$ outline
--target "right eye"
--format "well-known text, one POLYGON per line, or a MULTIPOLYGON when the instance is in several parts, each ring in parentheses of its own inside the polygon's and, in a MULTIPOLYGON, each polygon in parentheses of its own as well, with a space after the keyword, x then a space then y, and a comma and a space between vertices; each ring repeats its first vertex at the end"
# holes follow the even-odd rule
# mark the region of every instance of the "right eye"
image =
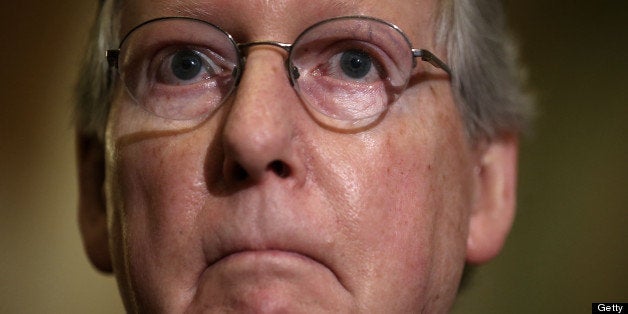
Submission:
POLYGON ((175 54, 172 58, 170 64, 171 71, 174 76, 179 79, 186 81, 195 78, 201 71, 203 66, 203 62, 199 55, 191 51, 180 51, 175 54))
POLYGON ((169 85, 188 85, 197 83, 211 78, 219 74, 223 69, 214 62, 208 55, 196 50, 186 48, 167 52, 164 57, 158 58, 159 62, 157 68, 156 78, 159 83, 169 85))

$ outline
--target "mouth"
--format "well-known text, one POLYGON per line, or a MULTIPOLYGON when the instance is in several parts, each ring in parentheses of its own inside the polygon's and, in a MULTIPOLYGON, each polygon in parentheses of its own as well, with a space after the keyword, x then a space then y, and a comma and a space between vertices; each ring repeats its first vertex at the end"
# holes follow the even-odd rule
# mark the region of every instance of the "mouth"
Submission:
POLYGON ((227 253, 210 263, 209 268, 216 267, 220 267, 228 265, 253 266, 259 267, 264 266, 274 266, 278 268, 286 268, 308 266, 323 267, 328 269, 331 271, 325 264, 305 254, 293 251, 280 249, 243 249, 239 250, 235 250, 227 253))
POLYGON ((210 262, 206 270, 209 271, 230 272, 244 276, 242 278, 262 277, 269 278, 275 277, 279 278, 296 277, 305 275, 306 277, 316 273, 330 275, 342 286, 346 288, 344 284, 333 269, 326 263, 307 254, 296 251, 276 248, 265 248, 263 249, 239 249, 226 252, 214 260, 210 262))
POLYGON ((219 309, 232 308, 239 311, 274 310, 281 312, 310 312, 299 308, 303 306, 320 306, 332 308, 337 304, 350 304, 350 293, 339 279, 334 271, 324 263, 317 260, 306 254, 291 250, 272 248, 252 249, 248 248, 225 252, 206 266, 198 280, 194 295, 194 303, 195 309, 219 309))
POLYGON ((209 266, 218 266, 225 263, 240 263, 244 262, 263 263, 305 263, 310 264, 314 263, 322 265, 321 263, 307 256, 296 252, 277 249, 253 249, 249 250, 238 250, 227 254, 220 258, 209 266))

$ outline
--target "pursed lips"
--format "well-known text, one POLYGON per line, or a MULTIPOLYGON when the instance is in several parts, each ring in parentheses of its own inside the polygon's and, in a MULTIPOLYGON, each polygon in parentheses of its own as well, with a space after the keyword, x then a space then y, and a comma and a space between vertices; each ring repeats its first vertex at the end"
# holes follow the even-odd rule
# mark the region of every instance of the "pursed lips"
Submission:
POLYGON ((295 262, 300 261, 308 263, 315 263, 320 264, 326 267, 325 265, 316 260, 311 258, 308 256, 295 252, 278 249, 246 249, 242 250, 236 250, 221 257, 209 266, 211 267, 216 264, 225 263, 238 259, 246 258, 255 259, 261 262, 263 259, 284 260, 295 260, 295 262))
POLYGON ((230 241, 221 242, 222 245, 217 249, 211 250, 215 253, 206 255, 207 259, 206 271, 228 263, 246 261, 254 263, 274 263, 292 267, 301 265, 308 267, 322 268, 331 273, 342 286, 347 290, 347 287, 338 273, 333 267, 331 261, 319 257, 316 253, 316 249, 322 249, 311 243, 299 245, 298 237, 293 237, 283 245, 259 243, 251 244, 251 242, 245 240, 241 241, 234 240, 230 241), (226 242, 232 243, 227 245, 226 242))

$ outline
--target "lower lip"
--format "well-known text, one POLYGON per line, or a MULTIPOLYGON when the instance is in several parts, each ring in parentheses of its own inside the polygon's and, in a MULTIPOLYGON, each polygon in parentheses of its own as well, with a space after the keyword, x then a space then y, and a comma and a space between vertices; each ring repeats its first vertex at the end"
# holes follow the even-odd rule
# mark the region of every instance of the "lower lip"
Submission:
POLYGON ((248 250, 233 253, 222 258, 211 265, 207 268, 217 270, 220 272, 226 271, 233 274, 237 273, 241 274, 256 275, 267 275, 271 274, 280 275, 291 276, 299 274, 307 276, 312 274, 312 272, 320 272, 334 274, 326 265, 315 260, 308 256, 296 252, 279 250, 248 250))
POLYGON ((306 256, 295 252, 276 250, 247 250, 245 251, 236 252, 226 256, 216 262, 215 264, 228 263, 240 262, 267 263, 275 264, 276 263, 280 264, 291 263, 312 263, 321 264, 306 256))
MULTIPOLYGON (((234 304, 243 304, 254 309, 259 307, 276 306, 283 312, 295 305, 301 304, 303 299, 316 300, 334 300, 338 302, 346 296, 344 287, 330 268, 306 255, 295 252, 278 250, 247 250, 226 255, 206 268, 199 279, 196 300, 203 300, 210 305, 214 302, 234 304)), ((310 302, 315 305, 321 302, 310 302)), ((287 312, 295 312, 294 309, 287 312)))
POLYGON ((295 252, 276 250, 247 250, 233 253, 222 258, 211 265, 206 269, 209 273, 220 274, 232 280, 236 278, 246 278, 250 280, 253 278, 274 280, 292 278, 289 280, 300 278, 308 278, 311 282, 313 274, 318 274, 319 278, 327 278, 321 274, 333 275, 329 278, 336 278, 335 274, 325 265, 307 256, 295 252))

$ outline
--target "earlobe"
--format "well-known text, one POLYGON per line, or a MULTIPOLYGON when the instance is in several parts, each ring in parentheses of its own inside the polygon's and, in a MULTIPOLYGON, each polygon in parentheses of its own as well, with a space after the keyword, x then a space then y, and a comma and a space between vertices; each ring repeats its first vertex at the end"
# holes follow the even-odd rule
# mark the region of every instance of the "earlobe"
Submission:
POLYGON ((515 135, 496 139, 488 144, 479 159, 478 170, 476 174, 477 192, 474 206, 470 215, 469 230, 467 241, 467 262, 474 264, 484 263, 495 257, 500 251, 511 228, 515 216, 516 198, 517 164, 518 141, 515 135))
POLYGON ((104 147, 102 142, 95 136, 87 136, 79 134, 76 139, 77 141, 77 155, 79 187, 78 221, 84 247, 89 258, 93 265, 102 272, 112 272, 112 266, 109 249, 108 240, 107 218, 105 197, 103 193, 104 177, 104 147))

